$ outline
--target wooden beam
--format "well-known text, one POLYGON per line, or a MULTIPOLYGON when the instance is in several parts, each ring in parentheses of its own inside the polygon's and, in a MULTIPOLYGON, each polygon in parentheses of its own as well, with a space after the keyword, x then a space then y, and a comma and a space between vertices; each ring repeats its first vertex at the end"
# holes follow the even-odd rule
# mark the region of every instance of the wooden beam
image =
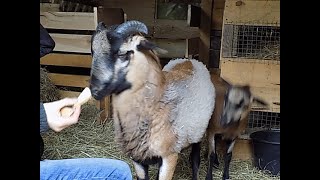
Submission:
POLYGON ((154 19, 156 7, 156 1, 150 0, 151 1, 141 0, 133 0, 135 1, 129 0, 109 0, 103 2, 105 8, 122 8, 127 15, 127 19, 130 20, 138 20, 143 22, 147 25, 151 25, 154 23, 154 19))
POLYGON ((270 63, 267 63, 268 60, 262 61, 264 60, 259 60, 239 59, 236 61, 230 61, 225 59, 221 59, 220 65, 221 69, 221 77, 228 79, 231 83, 250 84, 254 86, 261 87, 273 87, 276 85, 280 84, 280 63, 271 62, 274 61, 269 59, 270 63))
POLYGON ((185 57, 187 48, 187 45, 186 40, 175 40, 169 39, 171 40, 165 39, 151 39, 150 41, 154 42, 156 44, 161 48, 162 48, 168 51, 168 53, 166 54, 160 54, 159 57, 162 58, 181 58, 185 57))
POLYGON ((100 115, 100 123, 103 124, 108 121, 108 120, 112 115, 112 109, 111 100, 111 96, 107 96, 101 100, 100 103, 100 109, 104 110, 103 111, 100 115))
POLYGON ((51 29, 49 28, 56 29, 79 30, 95 30, 94 13, 76 12, 40 12, 40 23, 46 28, 51 29))
POLYGON ((40 12, 59 12, 59 6, 60 6, 59 4, 45 3, 40 3, 40 12))
POLYGON ((55 47, 53 51, 64 52, 71 52, 82 53, 86 53, 90 54, 91 52, 91 35, 86 35, 66 34, 62 34, 50 33, 50 34, 55 42, 56 43, 55 47))
POLYGON ((187 54, 190 55, 195 55, 199 54, 199 44, 200 38, 190 38, 192 39, 187 39, 187 54))
POLYGON ((224 9, 213 9, 212 17, 211 21, 212 25, 211 29, 218 30, 222 30, 222 26, 223 20, 224 9))
POLYGON ((48 73, 48 75, 51 80, 53 84, 60 86, 76 87, 80 87, 84 88, 89 86, 89 81, 90 77, 89 76, 79 75, 60 74, 57 73, 48 73))
MULTIPOLYGON (((252 160, 253 156, 253 152, 252 143, 251 139, 243 139, 237 138, 235 142, 232 155, 232 159, 241 160, 252 160)), ((217 144, 217 150, 218 154, 225 154, 226 150, 226 145, 222 141, 218 141, 217 144)))
POLYGON ((187 22, 190 27, 200 27, 201 10, 201 8, 200 7, 189 4, 188 7, 188 11, 187 22))
POLYGON ((253 159, 253 153, 252 144, 251 140, 237 139, 234 146, 233 153, 233 159, 244 160, 249 160, 253 159))
POLYGON ((268 60, 262 61, 264 60, 257 60, 243 59, 235 61, 235 60, 232 61, 224 59, 221 59, 220 65, 221 71, 221 77, 232 83, 244 85, 247 84, 251 86, 253 94, 263 99, 268 103, 270 107, 262 111, 276 112, 280 112, 280 105, 277 105, 277 103, 280 103, 280 63, 269 60, 268 64, 268 60))
POLYGON ((92 60, 92 59, 91 55, 87 55, 71 54, 64 54, 56 53, 52 53, 45 56, 40 60, 40 64, 44 65, 48 65, 63 66, 78 67, 91 68, 92 60))
POLYGON ((154 25, 153 28, 153 35, 151 35, 155 38, 159 38, 178 39, 186 39, 195 38, 200 36, 198 27, 190 27, 187 22, 188 21, 182 20, 160 20, 158 19, 154 25))
POLYGON ((201 12, 200 31, 199 53, 199 58, 208 68, 209 66, 209 62, 210 58, 209 54, 210 44, 210 38, 211 24, 211 20, 212 14, 211 16, 212 8, 212 0, 202 0, 201 5, 202 12, 201 12))
MULTIPOLYGON (((54 51, 57 52, 68 52, 87 53, 91 53, 90 46, 91 48, 90 40, 91 42, 91 36, 89 35, 81 35, 59 34, 50 34, 56 43, 56 45, 54 51)), ((178 40, 170 39, 149 39, 153 42, 156 43, 160 47, 165 49, 168 50, 168 54, 160 54, 159 57, 162 58, 180 57, 184 57, 186 53, 186 48, 187 48, 185 39, 178 40)))
POLYGON ((270 25, 272 26, 276 25, 280 26, 280 2, 279 0, 275 1, 276 0, 270 1, 271 0, 266 1, 258 0, 240 0, 242 1, 234 0, 226 0, 225 4, 224 21, 225 24, 246 25, 270 25))
POLYGON ((227 0, 214 0, 214 8, 213 6, 214 10, 220 9, 224 9, 225 7, 225 1, 227 0))
POLYGON ((97 10, 97 14, 98 18, 97 22, 103 21, 107 26, 115 25, 116 24, 120 24, 124 22, 124 12, 122 8, 112 8, 102 7, 98 7, 97 10))
POLYGON ((156 19, 160 19, 175 20, 184 20, 186 21, 188 17, 188 6, 187 4, 177 3, 159 3, 159 1, 157 4, 157 8, 156 19))

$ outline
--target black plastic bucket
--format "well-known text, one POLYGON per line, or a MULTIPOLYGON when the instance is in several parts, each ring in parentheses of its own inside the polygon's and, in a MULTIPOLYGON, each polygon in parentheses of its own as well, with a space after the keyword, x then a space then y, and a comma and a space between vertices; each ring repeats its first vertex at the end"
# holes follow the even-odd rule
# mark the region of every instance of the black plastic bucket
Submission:
POLYGON ((272 175, 280 175, 280 130, 266 130, 262 131, 258 131, 251 134, 250 137, 252 141, 254 158, 254 163, 257 168, 261 170, 266 170, 270 171, 272 175))

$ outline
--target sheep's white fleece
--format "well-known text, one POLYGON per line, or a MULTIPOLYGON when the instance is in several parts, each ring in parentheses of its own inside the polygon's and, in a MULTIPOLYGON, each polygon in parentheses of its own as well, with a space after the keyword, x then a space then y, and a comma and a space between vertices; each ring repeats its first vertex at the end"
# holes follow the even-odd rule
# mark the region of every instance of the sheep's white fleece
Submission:
POLYGON ((194 59, 172 59, 168 64, 164 66, 163 71, 169 71, 173 68, 178 64, 189 60, 192 62, 193 68, 193 75, 189 78, 185 80, 181 81, 176 81, 170 82, 167 89, 165 93, 167 100, 171 100, 175 101, 175 107, 170 115, 170 119, 173 124, 172 125, 173 130, 177 136, 178 141, 175 147, 174 151, 179 152, 185 147, 193 143, 199 142, 203 136, 205 132, 214 109, 215 101, 215 89, 211 79, 210 73, 206 67, 203 63, 194 59))

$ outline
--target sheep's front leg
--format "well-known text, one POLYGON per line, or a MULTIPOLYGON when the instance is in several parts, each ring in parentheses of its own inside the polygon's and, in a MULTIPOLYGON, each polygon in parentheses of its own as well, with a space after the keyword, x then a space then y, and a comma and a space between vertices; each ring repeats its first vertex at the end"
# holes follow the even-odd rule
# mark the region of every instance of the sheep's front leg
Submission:
POLYGON ((137 177, 137 180, 149 180, 148 171, 149 166, 148 165, 144 165, 135 161, 133 161, 133 163, 137 177))
POLYGON ((200 152, 201 150, 200 143, 195 143, 193 144, 192 145, 192 150, 190 155, 190 159, 192 168, 192 178, 193 180, 197 180, 198 178, 198 174, 200 163, 200 152))
POLYGON ((224 163, 225 165, 224 164, 223 180, 229 179, 229 167, 232 157, 232 151, 235 143, 235 139, 231 139, 233 140, 226 140, 226 145, 227 151, 224 158, 224 163))
POLYGON ((178 158, 178 154, 176 152, 175 154, 171 154, 168 156, 162 158, 162 164, 160 168, 159 176, 159 180, 171 180, 173 177, 174 172, 176 167, 178 158))
POLYGON ((207 171, 206 180, 212 180, 212 173, 213 167, 218 168, 219 164, 218 157, 216 151, 216 138, 217 136, 213 133, 209 132, 208 135, 209 149, 208 158, 209 162, 207 171))

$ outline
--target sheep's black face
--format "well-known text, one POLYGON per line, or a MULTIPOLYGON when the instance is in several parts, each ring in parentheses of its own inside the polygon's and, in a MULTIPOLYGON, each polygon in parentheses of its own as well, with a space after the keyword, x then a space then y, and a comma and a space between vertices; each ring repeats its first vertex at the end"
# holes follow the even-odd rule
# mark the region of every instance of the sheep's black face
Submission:
POLYGON ((114 93, 117 94, 131 87, 131 85, 126 79, 126 75, 128 71, 128 66, 130 62, 130 55, 134 52, 129 50, 125 51, 119 49, 122 46, 129 36, 135 33, 143 33, 147 34, 147 27, 143 23, 136 21, 128 21, 125 23, 107 28, 103 23, 99 23, 92 37, 91 42, 92 61, 90 84, 90 89, 93 97, 97 100, 99 100, 106 96, 114 93))
POLYGON ((98 26, 96 31, 92 37, 92 62, 90 83, 90 87, 92 95, 95 99, 99 100, 108 95, 115 93, 119 93, 125 89, 130 87, 130 85, 125 79, 126 71, 126 67, 129 61, 125 59, 122 61, 123 58, 119 58, 118 51, 120 44, 122 44, 124 40, 121 35, 111 31, 109 31, 98 26))

